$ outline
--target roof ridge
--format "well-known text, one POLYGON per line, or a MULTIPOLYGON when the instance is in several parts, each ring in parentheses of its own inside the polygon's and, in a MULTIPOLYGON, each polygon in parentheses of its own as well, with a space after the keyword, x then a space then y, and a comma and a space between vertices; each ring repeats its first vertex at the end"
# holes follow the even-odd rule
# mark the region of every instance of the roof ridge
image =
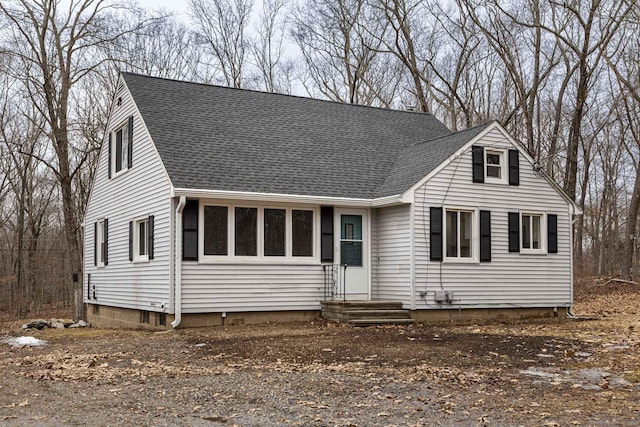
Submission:
POLYGON ((283 93, 275 92, 270 92, 254 89, 238 88, 227 86, 182 80, 177 79, 153 76, 125 71, 120 71, 121 76, 128 75, 132 76, 178 83, 197 85, 232 91, 250 92, 265 95, 273 95, 298 99, 314 102, 321 102, 350 107, 357 107, 389 112, 406 114, 427 115, 437 119, 433 113, 409 110, 405 110, 359 104, 348 103, 330 100, 283 93))
POLYGON ((450 137, 481 128, 486 127, 498 121, 496 120, 492 120, 479 125, 468 128, 454 132, 449 133, 449 134, 436 137, 426 140, 418 142, 414 144, 408 145, 405 149, 410 147, 414 147, 418 145, 438 140, 439 139, 450 137))

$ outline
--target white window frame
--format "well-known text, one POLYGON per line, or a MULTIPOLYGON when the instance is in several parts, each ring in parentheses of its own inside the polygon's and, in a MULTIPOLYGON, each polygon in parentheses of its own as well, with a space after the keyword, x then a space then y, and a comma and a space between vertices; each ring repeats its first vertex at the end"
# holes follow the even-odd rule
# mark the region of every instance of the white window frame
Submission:
MULTIPOLYGON (((547 254, 547 217, 546 213, 538 211, 521 211, 519 225, 520 225, 519 236, 520 253, 527 254, 547 254), (540 248, 538 249, 523 247, 524 216, 529 216, 531 217, 536 216, 540 217, 540 248)), ((530 225, 530 243, 533 244, 533 227, 530 225)))
POLYGON ((104 222, 105 224, 105 219, 103 218, 97 221, 97 232, 95 237, 97 241, 96 240, 97 262, 97 267, 105 267, 105 257, 104 244, 106 240, 104 222))
POLYGON ((138 217, 133 220, 133 262, 149 262, 149 256, 149 216, 145 216, 143 217, 138 217), (139 229, 141 223, 146 223, 145 232, 145 242, 146 254, 142 255, 140 253, 140 244, 139 235, 140 231, 139 229))
MULTIPOLYGON (((485 183, 508 184, 507 176, 508 172, 507 165, 507 151, 503 149, 499 149, 491 148, 486 147, 484 151, 484 171, 485 183), (487 170, 490 166, 488 162, 488 155, 498 155, 500 159, 500 178, 492 177, 487 174, 487 170)), ((490 167, 496 167, 494 165, 490 167)))
POLYGON ((198 241, 199 263, 219 263, 223 262, 244 263, 285 264, 320 264, 320 214, 319 207, 283 204, 258 204, 240 203, 229 201, 201 200, 199 206, 199 222, 198 241), (205 206, 219 206, 228 208, 227 223, 227 255, 205 255, 204 250, 204 210, 205 206), (257 256, 235 256, 235 208, 257 208, 257 256), (285 210, 285 256, 264 256, 264 209, 280 209, 285 210), (313 211, 313 222, 312 241, 313 255, 309 257, 292 256, 292 237, 292 210, 313 211))
POLYGON ((128 157, 128 148, 130 143, 129 138, 129 121, 128 119, 123 123, 114 129, 111 134, 111 153, 109 154, 111 157, 112 179, 125 173, 129 170, 128 157), (116 155, 117 149, 116 134, 122 130, 123 140, 122 151, 123 149, 122 158, 122 168, 117 171, 116 155), (124 143, 126 137, 126 145, 124 143))
MULTIPOLYGON (((474 207, 454 206, 443 206, 443 258, 444 262, 466 263, 479 263, 480 242, 479 229, 479 208, 474 207), (453 257, 447 256, 447 221, 446 223, 447 212, 467 212, 471 213, 472 232, 471 251, 471 257, 453 257)), ((460 233, 459 220, 460 216, 458 215, 457 241, 458 249, 460 248, 460 233)))

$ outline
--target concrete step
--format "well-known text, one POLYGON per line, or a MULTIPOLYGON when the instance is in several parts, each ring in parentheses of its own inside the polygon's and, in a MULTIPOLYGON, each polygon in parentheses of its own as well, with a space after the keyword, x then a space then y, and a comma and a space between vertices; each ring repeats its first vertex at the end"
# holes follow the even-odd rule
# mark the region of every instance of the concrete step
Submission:
POLYGON ((323 309, 332 309, 345 311, 346 310, 369 310, 367 309, 376 310, 398 310, 402 309, 402 303, 395 301, 386 301, 382 300, 380 301, 321 301, 321 305, 323 309))
POLYGON ((397 310, 393 309, 387 310, 376 309, 374 310, 346 310, 342 313, 349 319, 374 318, 386 318, 405 319, 409 319, 411 318, 408 310, 397 310))
POLYGON ((347 323, 353 326, 363 327, 367 326, 388 325, 409 325, 414 323, 413 319, 407 319, 399 318, 401 319, 389 318, 369 318, 365 319, 350 319, 347 323))

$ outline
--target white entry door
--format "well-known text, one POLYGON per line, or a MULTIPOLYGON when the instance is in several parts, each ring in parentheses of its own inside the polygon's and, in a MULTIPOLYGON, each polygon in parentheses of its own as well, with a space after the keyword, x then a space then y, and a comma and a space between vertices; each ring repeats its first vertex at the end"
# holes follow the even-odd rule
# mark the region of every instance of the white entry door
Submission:
POLYGON ((353 300, 370 300, 368 264, 368 210, 356 209, 335 209, 335 216, 334 220, 336 241, 335 252, 335 260, 343 266, 347 266, 344 274, 346 299, 353 300))

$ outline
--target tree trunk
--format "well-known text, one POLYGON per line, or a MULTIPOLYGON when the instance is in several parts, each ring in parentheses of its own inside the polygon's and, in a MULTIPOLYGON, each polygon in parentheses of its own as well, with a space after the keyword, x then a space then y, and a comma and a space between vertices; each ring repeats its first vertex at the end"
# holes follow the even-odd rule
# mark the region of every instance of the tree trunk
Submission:
POLYGON ((640 158, 639 158, 636 170, 636 176, 628 214, 626 232, 624 242, 624 248, 622 264, 622 275, 624 279, 631 280, 633 276, 632 271, 635 242, 638 214, 640 210, 640 158))

